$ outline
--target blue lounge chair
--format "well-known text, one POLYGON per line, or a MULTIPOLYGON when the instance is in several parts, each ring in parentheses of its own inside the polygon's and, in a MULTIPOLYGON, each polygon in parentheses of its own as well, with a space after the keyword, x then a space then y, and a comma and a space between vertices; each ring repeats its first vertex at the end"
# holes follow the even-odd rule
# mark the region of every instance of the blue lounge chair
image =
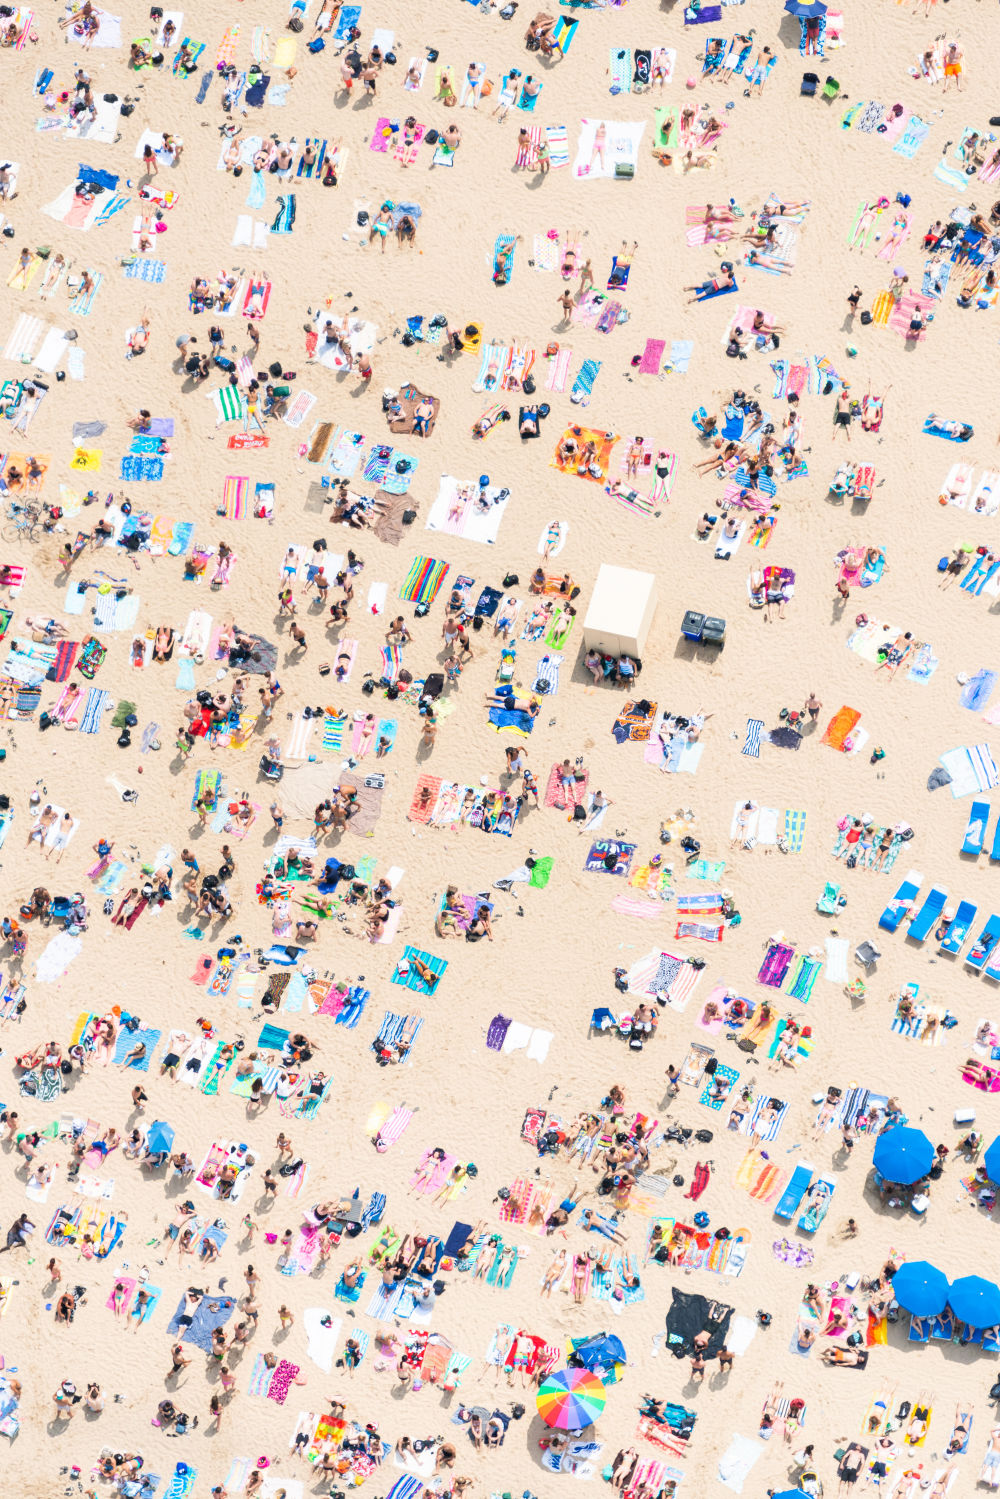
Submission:
POLYGON ((835 1180, 828 1175, 819 1175, 811 1185, 805 1197, 805 1206, 797 1221, 798 1228, 807 1233, 815 1233, 826 1217, 836 1186, 835 1180))
POLYGON ((1000 861, 1000 818, 998 818, 997 824, 994 833, 994 837, 989 857, 993 861, 1000 861))
POLYGON ((908 1336, 908 1341, 925 1344, 929 1341, 931 1333, 930 1319, 922 1319, 911 1315, 908 1336))
POLYGON ((967 955, 965 961, 966 965, 977 971, 981 971, 1000 941, 1000 915, 992 914, 967 955))
POLYGON ((951 953, 958 953, 968 937, 970 927, 976 916, 977 908, 973 903, 963 900, 960 904, 952 921, 949 926, 944 938, 939 945, 940 950, 951 953))
POLYGON ((990 813, 990 804, 986 801, 974 801, 970 811, 968 824, 961 850, 962 853, 977 856, 982 852, 990 813))
POLYGON ((934 886, 910 924, 908 937, 918 942, 923 942, 926 938, 943 910, 947 899, 947 892, 934 886))
POLYGON ((916 899, 922 879, 921 875, 915 871, 910 871, 879 919, 879 928, 895 933, 903 918, 904 910, 916 899))
POLYGON ((774 1216, 784 1221, 789 1221, 795 1214, 812 1178, 814 1169, 809 1163, 799 1162, 774 1211, 774 1216))

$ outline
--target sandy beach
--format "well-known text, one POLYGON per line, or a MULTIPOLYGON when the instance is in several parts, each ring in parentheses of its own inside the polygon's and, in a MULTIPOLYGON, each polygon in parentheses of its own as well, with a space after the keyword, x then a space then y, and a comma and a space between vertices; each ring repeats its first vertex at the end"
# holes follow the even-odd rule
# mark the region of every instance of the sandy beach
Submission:
POLYGON ((1000 132, 987 66, 999 22, 984 3, 831 5, 817 36, 775 0, 723 6, 706 22, 680 4, 555 7, 526 47, 533 8, 394 7, 306 8, 210 0, 177 20, 127 0, 87 45, 61 4, 0 18, 1 69, 0 776, 2 1211, 8 1249, 0 1256, 0 1431, 9 1493, 150 1495, 523 1494, 613 1479, 629 1498, 874 1488, 892 1497, 975 1493, 990 1439, 999 1341, 945 1320, 923 1342, 890 1283, 905 1262, 993 1277, 996 1225, 984 1151, 997 1134, 996 877, 998 514, 996 253, 1000 132), (560 1444, 536 1408, 537 1384, 604 1333, 603 1410, 560 1444), (901 1125, 946 1148, 916 1196, 873 1175, 873 1152, 901 1125), (585 623, 606 566, 627 569, 603 634, 585 623), (684 633, 687 611, 725 621, 722 648, 684 633), (490 1419, 501 1451, 469 1434, 490 1419), (693 1337, 711 1332, 702 1379, 693 1337))

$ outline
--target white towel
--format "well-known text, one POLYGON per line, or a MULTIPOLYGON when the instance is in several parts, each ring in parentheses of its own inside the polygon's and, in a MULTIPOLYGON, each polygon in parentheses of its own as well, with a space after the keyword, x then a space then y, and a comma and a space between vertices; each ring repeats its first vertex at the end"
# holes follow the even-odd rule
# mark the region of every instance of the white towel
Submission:
POLYGON ((369 589, 367 599, 367 604, 370 612, 379 614, 383 612, 387 598, 388 584, 380 582, 374 582, 369 589))
POLYGON ((330 1311, 321 1307, 310 1307, 303 1312, 303 1321, 308 1341, 307 1352, 310 1359, 327 1374, 332 1372, 334 1355, 342 1324, 341 1318, 333 1318, 330 1311), (330 1327, 322 1326, 323 1318, 331 1318, 330 1327))
POLYGON ((240 214, 237 219, 236 229, 231 242, 232 246, 250 246, 253 238, 253 220, 250 215, 240 214))
POLYGON ((755 1320, 748 1317, 736 1316, 731 1320, 726 1337, 726 1345, 730 1352, 738 1356, 745 1354, 756 1334, 757 1326, 755 1320))
POLYGON ((520 1022, 512 1021, 507 1032, 502 1049, 505 1054, 519 1049, 526 1048, 532 1036, 532 1027, 520 1022))
POLYGON ((823 976, 827 981, 844 984, 848 981, 847 960, 847 955, 849 944, 847 939, 828 937, 825 944, 827 956, 826 965, 823 976))
MULTIPOLYGON (((755 807, 752 812, 748 814, 748 819, 745 827, 741 833, 744 840, 756 838, 760 815, 760 807, 755 807)), ((745 798, 738 801, 735 805, 730 830, 730 839, 737 838, 739 816, 745 805, 745 798)))
POLYGON ((269 241, 269 226, 266 221, 255 221, 253 229, 253 247, 257 249, 267 248, 269 241))
POLYGON ((738 549, 745 530, 745 521, 739 525, 734 537, 726 538, 723 534, 719 534, 715 549, 715 557, 721 559, 730 559, 738 549))
POLYGON ((49 942, 36 961, 35 966, 35 976, 39 983, 52 983, 62 977, 69 965, 82 951, 82 939, 62 931, 49 942))
POLYGON ((546 1060, 554 1033, 535 1028, 532 1033, 526 1053, 527 1058, 542 1063, 546 1060))
POLYGON ((729 1446, 719 1459, 718 1466, 719 1480, 727 1487, 738 1493, 742 1493, 744 1482, 765 1450, 763 1442, 735 1434, 729 1446))
POLYGON ((759 812, 757 828, 757 840, 762 845, 776 845, 778 830, 778 810, 770 807, 761 807, 759 812))

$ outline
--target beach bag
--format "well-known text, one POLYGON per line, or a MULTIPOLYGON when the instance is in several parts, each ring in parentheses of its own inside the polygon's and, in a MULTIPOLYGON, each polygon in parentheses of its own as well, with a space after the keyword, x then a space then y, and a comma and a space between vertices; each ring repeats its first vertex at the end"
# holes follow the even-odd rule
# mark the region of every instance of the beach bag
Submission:
POLYGON ((616 179, 633 179, 635 172, 635 165, 631 162, 619 162, 615 164, 614 175, 616 179))
POLYGON ((575 804, 573 811, 573 820, 585 820, 587 816, 586 808, 579 804, 575 804))
POLYGON ((295 15, 290 18, 287 23, 288 29, 296 33, 300 33, 303 29, 303 18, 299 15, 295 15))
POLYGON ((311 53, 316 54, 325 49, 325 40, 321 37, 316 37, 308 44, 307 49, 311 53))

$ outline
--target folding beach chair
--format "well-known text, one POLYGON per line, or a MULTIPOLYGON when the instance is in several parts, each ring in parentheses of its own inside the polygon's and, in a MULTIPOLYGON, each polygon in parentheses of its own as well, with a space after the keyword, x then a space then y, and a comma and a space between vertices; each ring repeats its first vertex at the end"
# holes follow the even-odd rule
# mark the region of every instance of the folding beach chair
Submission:
POLYGON ((831 76, 828 76, 823 87, 822 94, 823 98, 832 100, 836 98, 840 89, 840 85, 838 81, 831 76))
POLYGON ((818 75, 812 72, 804 72, 800 90, 801 95, 811 96, 815 96, 820 81, 818 75))

